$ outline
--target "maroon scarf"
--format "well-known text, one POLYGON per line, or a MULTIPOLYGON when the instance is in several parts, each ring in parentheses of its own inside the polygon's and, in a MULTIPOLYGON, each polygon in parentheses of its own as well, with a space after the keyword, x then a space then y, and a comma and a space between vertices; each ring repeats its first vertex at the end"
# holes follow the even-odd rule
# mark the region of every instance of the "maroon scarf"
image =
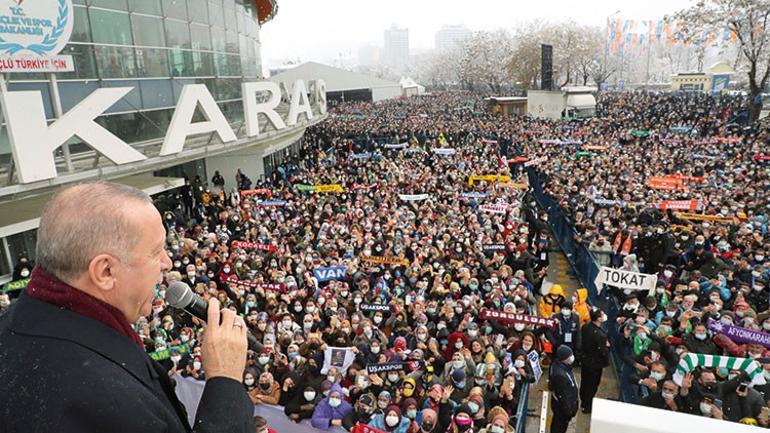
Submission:
POLYGON ((130 339, 143 350, 145 349, 142 341, 133 329, 122 312, 116 308, 90 295, 48 275, 36 266, 33 271, 28 285, 25 291, 27 296, 71 311, 81 315, 98 321, 116 330, 130 339))

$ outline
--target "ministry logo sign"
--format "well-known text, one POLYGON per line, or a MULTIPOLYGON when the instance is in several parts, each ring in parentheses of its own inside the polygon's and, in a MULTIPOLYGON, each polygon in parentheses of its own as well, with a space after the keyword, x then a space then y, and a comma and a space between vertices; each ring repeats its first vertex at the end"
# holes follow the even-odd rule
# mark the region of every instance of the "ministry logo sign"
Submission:
POLYGON ((72 0, 0 0, 0 72, 52 72, 72 70, 71 57, 56 55, 62 51, 69 40, 73 29, 74 19, 72 0))

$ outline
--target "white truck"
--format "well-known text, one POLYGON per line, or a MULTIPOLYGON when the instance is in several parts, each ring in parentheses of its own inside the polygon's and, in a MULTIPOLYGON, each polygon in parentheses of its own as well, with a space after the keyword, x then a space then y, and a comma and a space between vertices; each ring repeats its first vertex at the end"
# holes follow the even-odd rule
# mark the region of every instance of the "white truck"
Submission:
POLYGON ((527 94, 527 102, 528 114, 534 117, 555 119, 570 118, 586 118, 595 116, 596 101, 593 94, 598 90, 594 87, 582 86, 576 86, 574 87, 564 87, 560 90, 553 91, 543 90, 530 90, 527 94))

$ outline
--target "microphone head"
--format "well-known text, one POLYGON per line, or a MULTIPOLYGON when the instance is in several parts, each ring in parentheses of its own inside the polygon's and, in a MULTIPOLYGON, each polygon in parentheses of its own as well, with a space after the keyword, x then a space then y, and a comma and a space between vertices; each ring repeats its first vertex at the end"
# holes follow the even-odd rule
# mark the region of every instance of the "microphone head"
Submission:
POLYGON ((165 296, 165 300, 170 306, 181 309, 185 308, 193 301, 195 294, 186 283, 180 281, 176 281, 167 288, 165 296))

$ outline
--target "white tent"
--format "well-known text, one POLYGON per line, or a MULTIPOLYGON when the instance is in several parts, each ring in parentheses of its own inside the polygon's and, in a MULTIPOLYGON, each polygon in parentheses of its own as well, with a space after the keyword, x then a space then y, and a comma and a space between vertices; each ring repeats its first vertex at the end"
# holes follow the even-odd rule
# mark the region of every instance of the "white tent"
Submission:
POLYGON ((369 75, 354 72, 314 62, 307 62, 290 69, 286 70, 269 78, 269 81, 289 83, 293 83, 298 79, 310 80, 321 79, 325 82, 328 96, 333 99, 338 95, 348 95, 366 93, 371 95, 371 101, 375 102, 380 100, 401 97, 402 89, 399 83, 382 79, 369 75))
POLYGON ((400 84, 402 88, 403 95, 408 97, 413 96, 421 95, 425 93, 425 87, 419 84, 413 79, 410 77, 401 77, 400 84))

